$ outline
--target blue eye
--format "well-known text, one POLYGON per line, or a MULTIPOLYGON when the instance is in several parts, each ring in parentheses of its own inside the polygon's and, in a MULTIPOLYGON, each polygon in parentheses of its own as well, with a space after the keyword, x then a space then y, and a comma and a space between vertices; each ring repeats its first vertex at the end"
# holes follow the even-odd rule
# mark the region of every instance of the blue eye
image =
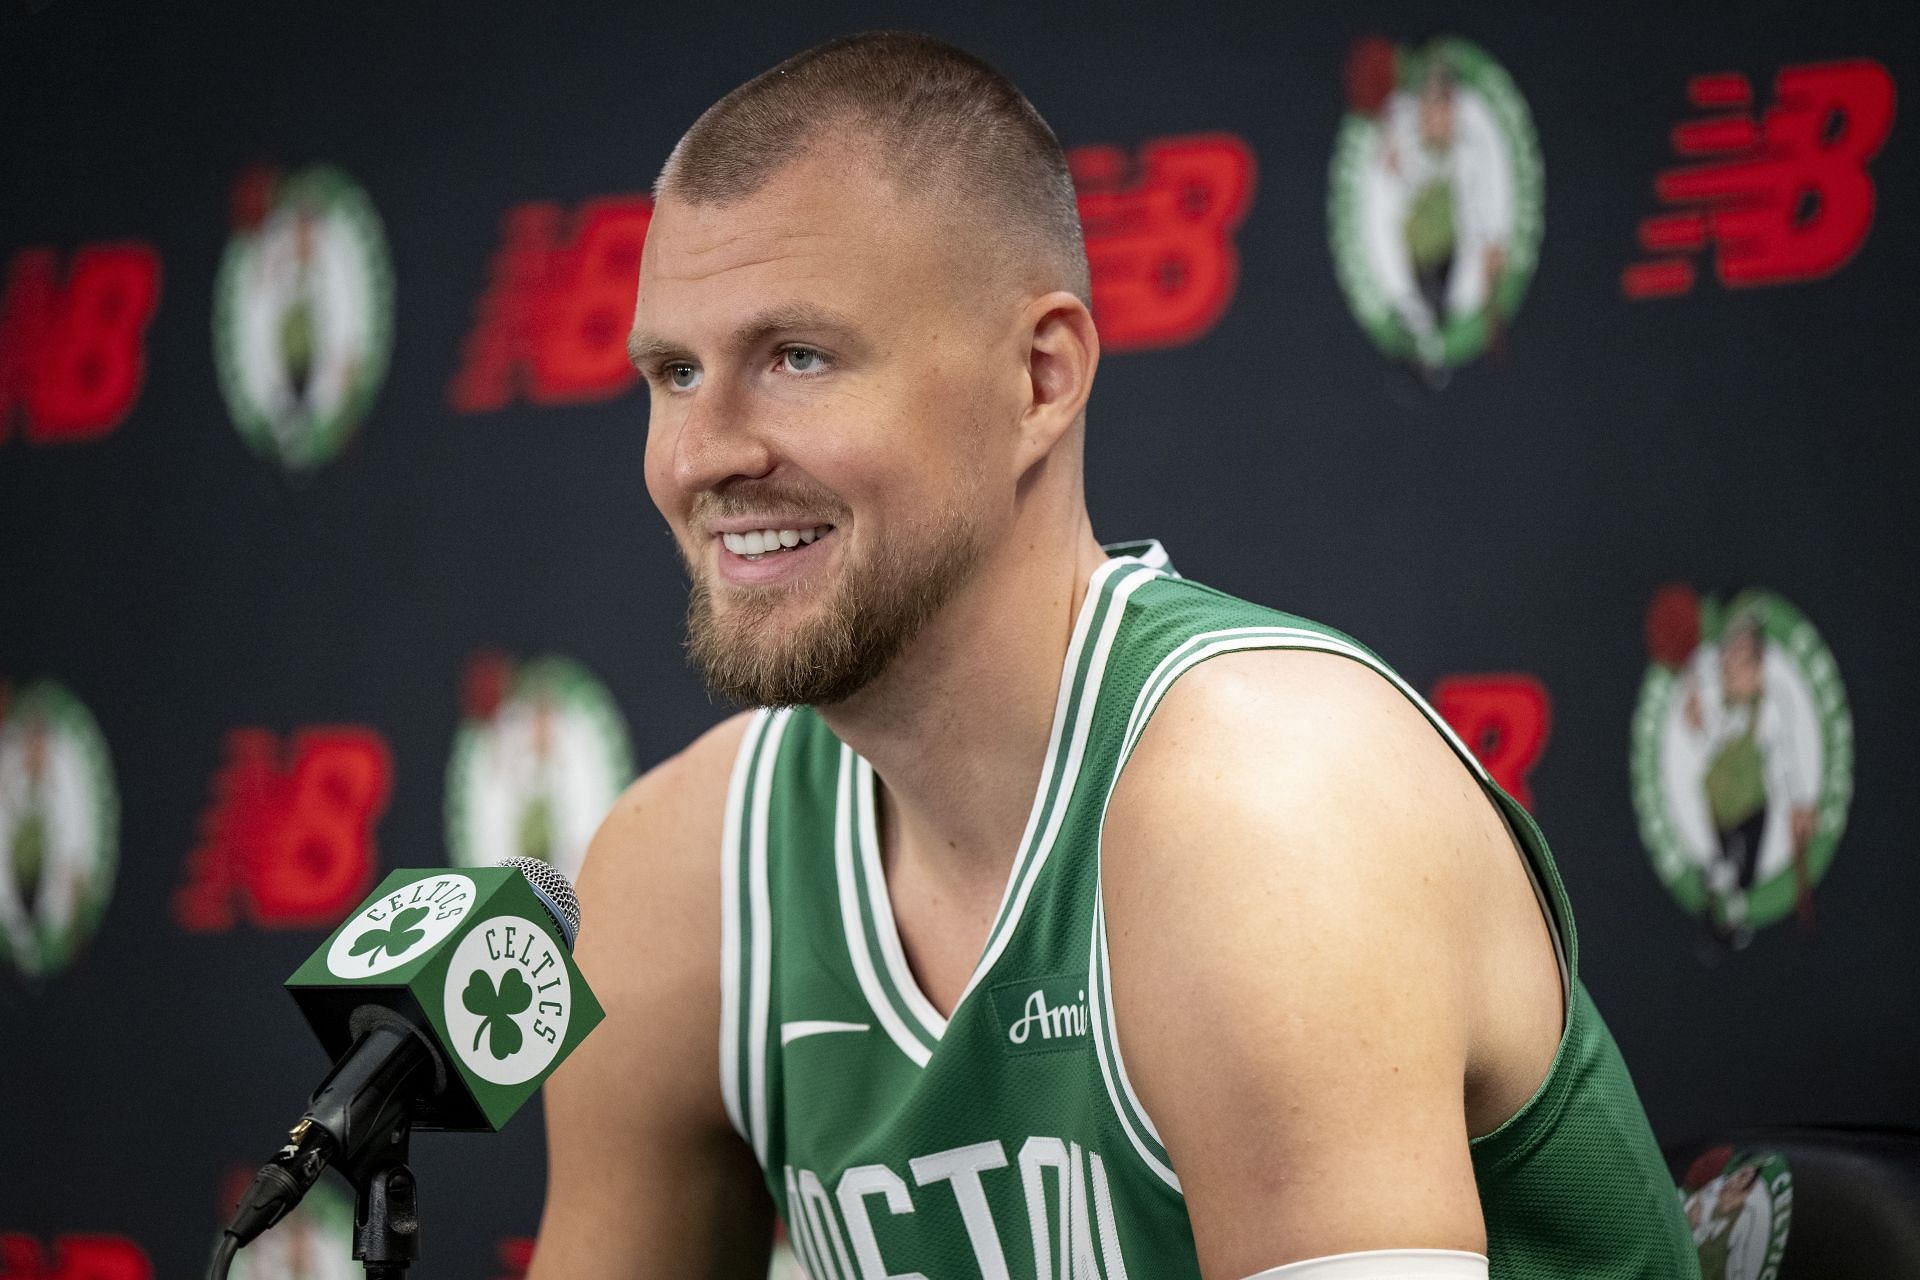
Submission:
POLYGON ((698 385, 701 376, 698 368, 688 363, 676 363, 666 366, 665 371, 668 384, 676 390, 688 390, 698 385))
POLYGON ((802 347, 794 347, 783 350, 782 355, 784 365, 787 371, 799 374, 806 374, 814 372, 824 365, 826 359, 822 353, 814 349, 802 347))

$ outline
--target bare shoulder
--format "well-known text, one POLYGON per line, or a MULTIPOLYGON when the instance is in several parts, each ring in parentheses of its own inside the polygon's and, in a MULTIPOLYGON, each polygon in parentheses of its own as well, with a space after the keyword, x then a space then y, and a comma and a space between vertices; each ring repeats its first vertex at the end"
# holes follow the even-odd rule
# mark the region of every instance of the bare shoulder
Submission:
MULTIPOLYGON (((718 862, 725 797, 737 751, 750 716, 743 712, 708 730, 683 750, 644 773, 625 789, 603 820, 590 845, 578 886, 584 910, 593 909, 597 917, 615 917, 645 906, 644 898, 683 888, 694 891, 697 883, 710 878, 716 903, 718 892, 718 862)), ((615 945, 636 942, 632 930, 617 927, 608 931, 615 945)))
POLYGON ((1200 664, 1173 685, 1151 719, 1116 789, 1108 824, 1109 838, 1128 848, 1133 831, 1148 835, 1193 806, 1211 810, 1228 823, 1274 823, 1284 830, 1316 833, 1317 841, 1289 840, 1268 850, 1262 860, 1286 862, 1313 855, 1313 846, 1331 836, 1369 834, 1377 839, 1341 848, 1341 861, 1354 870, 1405 871, 1400 854, 1377 838, 1402 825, 1441 835, 1457 823, 1470 835, 1483 829, 1489 807, 1477 780, 1418 707, 1382 673, 1356 659, 1320 651, 1277 649, 1225 654, 1200 664))
POLYGON ((1238 1275, 1313 1256, 1378 1247, 1485 1248, 1462 1108, 1477 962, 1470 931, 1493 812, 1477 782, 1416 705, 1379 673, 1350 657, 1277 649, 1220 655, 1185 673, 1157 709, 1113 792, 1100 858, 1116 1021, 1128 1070, 1181 1178, 1206 1275, 1238 1275), (1201 1079, 1191 1069, 1194 1047, 1204 1043, 1209 1069, 1201 1079))
POLYGON ((606 815, 590 844, 577 886, 582 906, 582 927, 576 958, 611 1016, 628 1006, 644 1010, 649 1024, 664 1016, 697 1023, 711 1002, 713 1026, 717 1035, 720 907, 720 852, 727 785, 748 717, 740 715, 723 722, 631 783, 606 815))
POLYGON ((721 842, 727 787, 747 716, 727 720, 632 783, 607 814, 590 845, 578 884, 583 920, 575 956, 607 1015, 545 1087, 549 1164, 548 1191, 533 1275, 764 1275, 772 1212, 753 1155, 727 1122, 719 1079, 721 842))
POLYGON ((1159 938, 1204 931, 1239 954, 1286 962, 1295 972, 1340 965, 1350 981, 1357 966, 1391 966, 1394 949, 1359 939, 1391 932, 1407 947, 1446 950, 1473 916, 1489 836, 1500 824, 1477 780, 1420 710, 1381 673, 1349 657, 1308 650, 1261 650, 1221 655, 1193 668, 1174 685, 1156 710, 1115 787, 1102 839, 1102 875, 1110 929, 1138 923, 1159 938))

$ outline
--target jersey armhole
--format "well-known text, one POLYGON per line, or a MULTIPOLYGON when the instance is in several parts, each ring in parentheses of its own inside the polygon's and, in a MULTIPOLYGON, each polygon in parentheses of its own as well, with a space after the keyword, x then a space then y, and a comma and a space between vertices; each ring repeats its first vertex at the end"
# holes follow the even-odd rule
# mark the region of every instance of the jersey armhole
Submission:
MULTIPOLYGON (((1479 760, 1426 699, 1374 654, 1343 637, 1307 628, 1281 626, 1230 628, 1194 636, 1163 658, 1144 684, 1132 710, 1102 806, 1096 836, 1096 889, 1089 981, 1089 1013, 1100 1067, 1110 1103, 1131 1146, 1144 1164, 1176 1193, 1181 1189, 1166 1149, 1130 1082, 1123 1061, 1112 998, 1099 864, 1107 811, 1115 788, 1156 708, 1180 676, 1202 661, 1228 653, 1267 649, 1309 649, 1354 659, 1387 680, 1423 714, 1477 781, 1495 809, 1523 865, 1552 942, 1561 982, 1563 1023, 1554 1058, 1535 1095, 1536 1100, 1552 1083, 1575 1028, 1577 953, 1564 892, 1551 868, 1537 865, 1536 847, 1544 857, 1545 843, 1532 819, 1495 783, 1479 760)), ((1534 1107, 1531 1099, 1508 1121, 1517 1120, 1534 1107)), ((1504 1123, 1483 1139, 1509 1127, 1504 1123)))

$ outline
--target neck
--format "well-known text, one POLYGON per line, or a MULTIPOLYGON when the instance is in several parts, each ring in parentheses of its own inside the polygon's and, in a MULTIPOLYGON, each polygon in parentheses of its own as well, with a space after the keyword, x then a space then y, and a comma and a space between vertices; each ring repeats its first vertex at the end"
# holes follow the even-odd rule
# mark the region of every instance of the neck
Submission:
POLYGON ((1003 884, 1026 822, 1050 735, 1062 664, 1091 575, 1104 558, 1083 508, 1062 526, 1034 536, 1015 528, 877 680, 851 699, 818 711, 839 738, 873 765, 878 781, 883 844, 889 863, 903 858, 928 863, 944 878, 1003 884))

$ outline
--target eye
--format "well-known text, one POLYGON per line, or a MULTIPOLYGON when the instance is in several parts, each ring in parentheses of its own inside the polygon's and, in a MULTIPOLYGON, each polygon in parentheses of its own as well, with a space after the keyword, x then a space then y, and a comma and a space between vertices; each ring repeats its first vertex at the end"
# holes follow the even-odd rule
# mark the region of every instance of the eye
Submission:
POLYGON ((692 389, 699 384, 701 377, 700 369, 686 362, 677 362, 665 365, 664 372, 666 380, 673 389, 683 391, 692 389))
POLYGON ((815 373, 826 367, 828 357, 816 349, 805 347, 790 347, 782 350, 780 354, 784 370, 791 373, 804 375, 815 373))

